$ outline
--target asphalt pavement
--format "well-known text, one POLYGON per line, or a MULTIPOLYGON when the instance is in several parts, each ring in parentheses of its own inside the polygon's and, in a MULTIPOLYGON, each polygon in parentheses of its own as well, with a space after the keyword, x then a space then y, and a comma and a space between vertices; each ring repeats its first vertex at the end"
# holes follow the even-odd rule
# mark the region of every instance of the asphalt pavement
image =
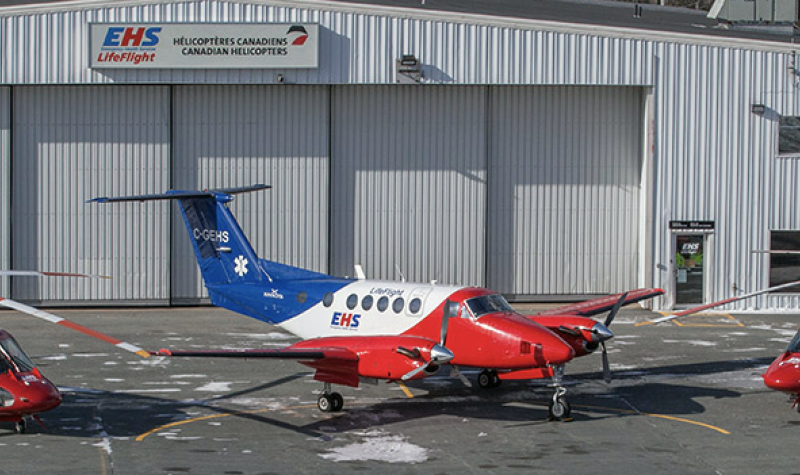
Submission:
MULTIPOLYGON (((547 401, 552 392, 545 381, 505 382, 497 389, 467 388, 445 370, 438 376, 408 385, 409 395, 395 383, 336 388, 346 398, 344 411, 330 415, 316 409, 316 395, 322 388, 310 369, 292 361, 141 358, 64 328, 9 311, 0 311, 0 326, 12 333, 42 370, 65 394, 63 405, 42 415, 44 429, 33 423, 26 434, 16 435, 11 424, 0 424, 0 474, 330 474, 357 473, 506 474, 517 473, 558 474, 584 472, 624 474, 799 474, 797 445, 800 418, 785 395, 766 389, 759 375, 784 348, 800 325, 800 315, 710 315, 657 326, 634 326, 657 315, 640 309, 624 309, 611 327, 617 335, 608 348, 614 378, 610 384, 602 382, 599 353, 568 364, 566 383, 574 418, 569 422, 547 422, 547 401)), ((210 308, 56 310, 59 315, 149 349, 265 348, 289 345, 296 339, 274 327, 222 310, 210 308)), ((472 381, 478 373, 466 371, 472 381)))

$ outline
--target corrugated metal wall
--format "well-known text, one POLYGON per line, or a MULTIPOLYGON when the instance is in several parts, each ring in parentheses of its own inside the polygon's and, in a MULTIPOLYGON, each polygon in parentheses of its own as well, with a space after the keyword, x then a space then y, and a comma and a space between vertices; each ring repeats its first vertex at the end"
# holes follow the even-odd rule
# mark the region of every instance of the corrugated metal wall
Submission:
POLYGON ((160 203, 111 205, 86 204, 86 200, 96 196, 161 192, 169 185, 169 96, 167 87, 141 86, 57 87, 16 87, 13 98, 13 173, 13 268, 81 272, 114 276, 112 281, 100 280, 15 278, 12 298, 33 301, 61 301, 118 300, 166 301, 169 297, 169 218, 166 205, 160 203))
MULTIPOLYGON (((289 84, 342 84, 357 83, 386 84, 395 82, 395 61, 404 54, 415 54, 422 62, 426 82, 460 84, 596 84, 637 85, 653 83, 652 42, 642 38, 643 32, 591 25, 559 27, 556 23, 461 14, 454 21, 451 13, 374 6, 338 5, 333 2, 289 5, 283 2, 275 5, 203 0, 132 5, 77 8, 73 10, 38 12, 23 16, 0 14, 0 57, 9 59, 0 70, 0 84, 84 83, 91 84, 117 83, 218 84, 272 84, 278 71, 283 73, 289 84), (114 70, 93 70, 88 67, 88 25, 93 22, 311 22, 320 24, 320 68, 305 70, 114 70), (47 54, 38 54, 41 43, 47 46, 47 54)), ((746 42, 731 38, 724 40, 727 45, 746 42)), ((706 41, 724 43, 709 37, 706 41)))
MULTIPOLYGON (((240 196, 233 202, 232 209, 260 257, 323 272, 328 270, 329 91, 326 86, 184 86, 175 88, 174 105, 174 135, 173 186, 177 189, 201 189, 265 183, 273 186, 273 190, 240 196)), ((200 280, 196 262, 179 211, 175 208, 172 249, 172 300, 189 302, 208 295, 200 280)))
MULTIPOLYGON (((730 297, 734 288, 747 291, 764 287, 768 280, 768 259, 750 251, 767 248, 770 229, 800 229, 794 212, 800 178, 795 159, 776 159, 776 115, 800 115, 797 73, 797 47, 789 44, 640 31, 461 15, 455 20, 451 14, 336 4, 255 4, 210 0, 100 7, 65 7, 60 11, 0 15, 0 84, 95 84, 99 83, 214 84, 272 83, 279 71, 293 84, 386 84, 394 82, 394 61, 403 54, 414 54, 423 62, 424 82, 453 85, 588 85, 652 87, 653 124, 647 124, 654 178, 652 222, 641 223, 640 237, 652 230, 653 241, 641 246, 653 253, 639 283, 671 288, 674 281, 669 220, 706 219, 715 221, 714 249, 715 263, 709 275, 706 301, 730 297), (298 71, 250 70, 157 70, 97 71, 87 68, 88 22, 126 22, 166 21, 319 22, 322 33, 319 69, 298 71), (750 104, 765 104, 770 112, 761 117, 750 113, 750 104)), ((797 306, 799 297, 767 296, 732 306, 739 309, 797 306)), ((331 271, 351 274, 352 261, 365 259, 347 248, 342 257, 331 255, 331 271)), ((334 252, 341 251, 339 231, 355 238, 362 231, 353 220, 347 228, 331 230, 334 252)), ((463 177, 447 179, 433 173, 429 179, 457 188, 463 177)), ((479 276, 480 270, 460 270, 446 279, 479 276)), ((445 280, 432 268, 416 275, 445 280)), ((480 202, 487 203, 486 191, 476 187, 480 202)), ((378 269, 371 274, 393 276, 391 269, 378 269)), ((348 174, 351 186, 367 187, 348 174)), ((336 205, 336 182, 332 183, 332 205, 336 205)), ((339 173, 335 153, 332 174, 339 173)), ((662 309, 668 300, 662 299, 656 305, 662 309)), ((333 135, 333 152, 339 151, 333 135)), ((412 183, 404 177, 396 183, 412 183)), ((465 242, 465 250, 476 243, 465 242)))
POLYGON ((515 295, 558 295, 608 293, 634 288, 639 280, 639 203, 642 162, 643 94, 638 88, 599 87, 491 87, 491 151, 490 156, 488 246, 489 286, 503 293, 515 295))
MULTIPOLYGON (((657 186, 653 227, 655 231, 653 282, 671 294, 674 290, 672 235, 668 228, 669 220, 711 220, 716 224, 713 240, 713 263, 707 274, 705 300, 709 302, 769 287, 769 257, 751 251, 770 249, 769 233, 771 229, 800 230, 800 220, 795 203, 800 200, 798 158, 777 158, 777 122, 780 115, 800 115, 800 101, 794 55, 777 52, 766 52, 695 45, 659 44, 656 52, 660 64, 655 92, 656 112, 655 171, 657 186), (750 112, 753 104, 764 104, 768 111, 762 116, 750 112)), ((759 297, 731 305, 727 309, 746 310, 798 307, 798 296, 779 295, 759 297)), ((657 302, 659 308, 669 307, 670 298, 657 302)))
POLYGON ((485 256, 487 116, 486 87, 344 86, 334 88, 333 109, 331 200, 331 272, 341 275, 354 275, 353 264, 362 264, 369 278, 400 279, 396 267, 410 280, 483 285, 485 278, 485 256))
MULTIPOLYGON (((10 269, 10 195, 11 180, 10 175, 10 123, 11 104, 10 87, 0 87, 0 269, 10 269)), ((0 296, 9 296, 10 286, 9 278, 3 276, 0 280, 0 296)))

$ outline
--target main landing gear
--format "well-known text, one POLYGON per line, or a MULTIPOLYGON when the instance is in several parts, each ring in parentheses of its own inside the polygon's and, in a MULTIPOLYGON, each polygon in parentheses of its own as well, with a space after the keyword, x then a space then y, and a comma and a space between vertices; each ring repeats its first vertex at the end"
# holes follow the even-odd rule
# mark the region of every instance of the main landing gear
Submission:
POLYGON ((491 370, 485 369, 479 374, 477 382, 480 387, 485 389, 490 388, 495 388, 499 386, 502 382, 499 377, 495 370, 491 370))
POLYGON ((324 383, 323 393, 318 397, 317 405, 320 411, 325 412, 338 412, 342 410, 344 402, 342 395, 336 392, 331 392, 331 383, 324 383))
POLYGON ((27 423, 26 419, 23 418, 15 423, 15 432, 18 434, 23 434, 26 432, 27 428, 27 423))
POLYGON ((571 414, 571 407, 564 396, 566 395, 567 389, 561 385, 565 369, 564 365, 553 366, 552 386, 555 388, 555 392, 549 405, 549 420, 561 421, 568 420, 571 414))

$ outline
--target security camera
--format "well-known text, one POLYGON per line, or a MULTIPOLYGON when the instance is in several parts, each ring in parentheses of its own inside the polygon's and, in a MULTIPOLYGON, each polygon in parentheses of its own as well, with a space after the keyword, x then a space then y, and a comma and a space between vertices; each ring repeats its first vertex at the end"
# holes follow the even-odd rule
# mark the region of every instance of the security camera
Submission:
POLYGON ((282 84, 285 82, 285 78, 283 74, 277 74, 275 80, 276 83, 278 84, 282 84))

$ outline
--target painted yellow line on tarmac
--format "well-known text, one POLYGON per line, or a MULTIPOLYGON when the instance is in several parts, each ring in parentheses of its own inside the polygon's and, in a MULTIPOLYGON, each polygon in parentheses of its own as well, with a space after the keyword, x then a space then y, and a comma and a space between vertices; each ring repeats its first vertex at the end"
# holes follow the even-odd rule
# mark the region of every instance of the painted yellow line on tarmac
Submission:
POLYGON ((397 380, 397 384, 402 390, 409 399, 414 398, 414 396, 408 388, 403 382, 397 380))
POLYGON ((735 319, 732 315, 725 313, 717 313, 713 314, 707 314, 697 315, 690 317, 685 317, 683 323, 677 319, 673 321, 677 326, 684 327, 722 327, 724 328, 733 326, 744 327, 745 325, 735 319), (698 319, 702 317, 724 317, 732 322, 732 324, 726 323, 713 324, 711 323, 689 323, 687 319, 692 318, 698 319))
POLYGON ((724 429, 708 424, 683 418, 659 414, 650 413, 631 410, 613 408, 601 406, 573 405, 573 407, 578 407, 586 409, 601 410, 606 410, 623 414, 638 415, 663 419, 690 424, 706 428, 727 435, 731 433, 724 429))
MULTIPOLYGON (((165 424, 137 436, 135 440, 139 442, 143 440, 147 437, 162 430, 201 421, 233 416, 254 414, 277 410, 273 408, 262 409, 249 411, 240 411, 216 414, 206 415, 165 424)), ((306 405, 292 406, 280 408, 281 410, 292 409, 298 409, 316 407, 316 404, 310 404, 306 405)))
MULTIPOLYGON (((745 327, 745 325, 737 320, 732 315, 725 313, 712 313, 708 314, 700 314, 677 318, 668 322, 681 327, 707 327, 728 328, 733 326, 740 327, 745 327), (725 317, 731 321, 731 324, 727 323, 718 324, 706 323, 687 323, 686 320, 694 318, 695 319, 704 317, 725 317)), ((654 324, 656 322, 650 321, 636 323, 634 326, 636 327, 654 324)), ((672 315, 671 313, 665 312, 656 312, 666 317, 672 315)))

